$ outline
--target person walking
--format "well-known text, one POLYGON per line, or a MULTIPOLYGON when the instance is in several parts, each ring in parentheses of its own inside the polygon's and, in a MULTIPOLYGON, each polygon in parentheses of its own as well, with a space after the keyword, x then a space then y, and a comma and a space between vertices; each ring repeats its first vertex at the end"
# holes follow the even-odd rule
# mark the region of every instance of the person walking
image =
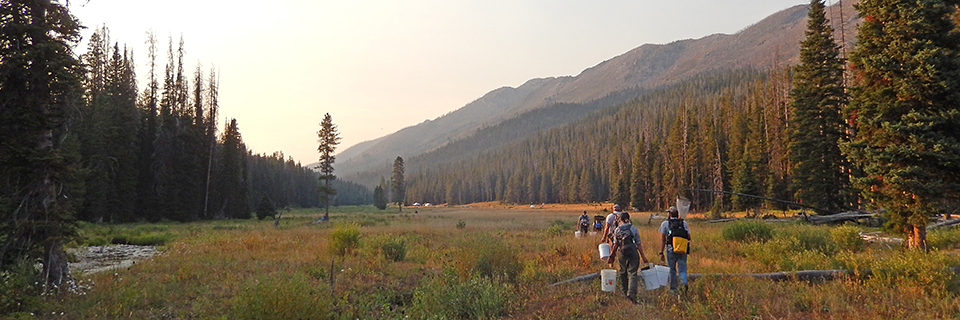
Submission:
POLYGON ((619 259, 618 281, 622 292, 630 302, 636 303, 636 296, 638 289, 638 285, 637 272, 641 263, 649 263, 643 252, 638 229, 631 223, 629 213, 623 212, 619 214, 620 223, 613 233, 613 244, 611 250, 612 254, 608 259, 608 263, 612 264, 615 259, 619 259))
POLYGON ((613 233, 619 224, 621 212, 620 213, 621 208, 619 204, 613 204, 613 212, 607 215, 603 231, 603 235, 600 242, 607 242, 612 244, 613 238, 613 233))
POLYGON ((581 235, 586 236, 588 232, 588 230, 590 223, 590 218, 587 214, 587 211, 583 211, 583 213, 579 216, 578 221, 578 229, 581 233, 581 235))
POLYGON ((666 262, 670 270, 669 276, 670 289, 672 293, 677 293, 678 287, 678 277, 684 293, 687 289, 687 257, 689 250, 690 230, 687 222, 680 218, 677 208, 672 206, 667 210, 668 214, 668 219, 660 224, 659 231, 661 235, 660 249, 659 254, 662 261, 666 255, 666 262))

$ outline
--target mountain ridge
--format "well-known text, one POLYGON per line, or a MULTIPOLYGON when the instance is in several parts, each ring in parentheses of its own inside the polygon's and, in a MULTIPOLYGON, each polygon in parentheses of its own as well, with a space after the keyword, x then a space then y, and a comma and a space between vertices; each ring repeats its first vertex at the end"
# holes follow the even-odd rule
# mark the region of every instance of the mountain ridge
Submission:
MULTIPOLYGON (((596 101, 606 101, 611 105, 627 101, 629 93, 637 93, 675 83, 696 75, 723 69, 780 67, 795 64, 799 53, 799 43, 805 31, 808 5, 796 5, 773 14, 733 34, 718 33, 695 39, 683 39, 664 44, 645 44, 585 69, 575 76, 534 78, 517 87, 499 87, 458 109, 432 120, 402 129, 392 134, 348 148, 335 166, 339 176, 369 185, 376 183, 370 174, 359 175, 366 171, 389 172, 393 159, 400 155, 406 159, 441 148, 453 142, 468 138, 483 128, 491 127, 534 110, 560 104, 575 104, 586 105, 596 101)), ((856 14, 848 14, 842 23, 849 33, 856 26, 856 14)), ((576 120, 572 118, 553 121, 547 125, 554 126, 576 120)), ((851 0, 844 4, 844 10, 853 13, 851 0)), ((853 36, 849 36, 847 42, 852 43, 853 36)), ((538 128, 545 131, 551 127, 538 128)))

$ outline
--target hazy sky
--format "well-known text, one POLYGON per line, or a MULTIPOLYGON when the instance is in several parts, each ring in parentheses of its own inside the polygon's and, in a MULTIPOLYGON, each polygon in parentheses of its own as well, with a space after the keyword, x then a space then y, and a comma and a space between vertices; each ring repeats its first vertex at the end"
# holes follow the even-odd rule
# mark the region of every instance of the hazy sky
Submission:
MULTIPOLYGON (((198 63, 206 73, 215 66, 220 76, 220 125, 225 117, 237 118, 244 141, 256 154, 281 151, 306 165, 318 159, 316 132, 325 113, 330 113, 343 139, 339 151, 456 110, 492 90, 504 86, 516 87, 533 78, 577 75, 585 69, 647 43, 663 43, 721 33, 734 33, 769 15, 794 5, 810 3, 805 0, 443 0, 432 1, 306 0, 241 1, 204 0, 72 0, 70 10, 88 29, 83 32, 85 41, 96 26, 107 25, 112 39, 133 49, 139 77, 147 75, 146 31, 153 29, 160 41, 158 63, 162 73, 169 37, 173 36, 175 48, 182 34, 185 44, 185 67, 191 78, 198 63)), ((86 52, 85 42, 76 50, 86 52)))

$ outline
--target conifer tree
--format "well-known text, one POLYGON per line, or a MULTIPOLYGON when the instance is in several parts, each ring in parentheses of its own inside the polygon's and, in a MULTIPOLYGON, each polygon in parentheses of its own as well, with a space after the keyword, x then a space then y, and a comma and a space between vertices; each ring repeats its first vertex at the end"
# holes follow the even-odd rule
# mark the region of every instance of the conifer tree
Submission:
POLYGON ((843 169, 848 166, 838 146, 844 127, 840 112, 847 100, 843 83, 844 67, 839 48, 832 35, 833 31, 825 17, 823 0, 811 0, 806 37, 801 43, 799 64, 794 69, 794 87, 790 94, 792 110, 792 120, 789 132, 788 156, 791 162, 790 174, 792 182, 793 195, 799 203, 837 213, 849 203, 849 180, 843 169))
POLYGON ((385 188, 386 184, 382 176, 380 183, 375 187, 373 195, 374 201, 374 206, 381 210, 385 210, 388 202, 385 193, 385 188))
POLYGON ((329 206, 331 202, 331 196, 336 195, 337 190, 331 187, 331 181, 336 179, 334 172, 333 164, 335 160, 334 152, 341 139, 337 130, 337 126, 332 122, 332 118, 329 113, 326 113, 320 125, 321 129, 317 132, 319 141, 318 151, 320 155, 318 167, 320 172, 319 181, 320 183, 317 189, 320 194, 320 199, 325 209, 324 220, 329 220, 329 206))
POLYGON ((236 119, 232 119, 225 129, 221 141, 222 146, 221 162, 221 171, 218 175, 220 179, 218 186, 221 194, 220 199, 220 209, 218 216, 223 218, 244 219, 249 219, 251 215, 247 195, 248 189, 246 163, 247 151, 241 137, 236 119))
POLYGON ((853 88, 851 101, 845 113, 852 120, 854 135, 840 147, 849 159, 862 170, 864 175, 853 179, 854 185, 859 188, 871 207, 884 209, 889 220, 887 226, 896 231, 906 233, 910 248, 925 248, 926 224, 945 199, 960 190, 960 130, 960 51, 960 37, 951 17, 959 1, 919 1, 877 0, 860 2, 857 7, 863 20, 858 29, 858 45, 851 57, 853 73, 857 82, 853 88))
POLYGON ((391 182, 392 192, 391 191, 392 201, 397 203, 398 207, 398 211, 402 211, 402 207, 406 197, 406 187, 404 181, 404 160, 399 156, 394 160, 391 178, 391 182))
POLYGON ((68 132, 76 110, 81 101, 82 90, 80 62, 74 57, 72 50, 80 38, 80 25, 64 5, 51 1, 26 1, 0 0, 0 66, 0 274, 6 274, 15 267, 24 266, 31 268, 38 260, 42 265, 38 281, 45 289, 60 288, 70 276, 64 245, 75 233, 74 214, 79 178, 75 173, 77 162, 75 140, 68 132))
POLYGON ((645 159, 647 151, 647 146, 645 145, 645 141, 641 141, 635 145, 635 152, 632 161, 632 177, 630 183, 630 200, 631 206, 641 211, 648 210, 647 189, 648 178, 647 174, 649 171, 645 165, 646 165, 645 159))
POLYGON ((159 83, 156 76, 156 38, 152 31, 147 33, 147 37, 149 68, 146 87, 139 98, 139 106, 141 113, 141 128, 138 139, 140 148, 138 153, 137 206, 136 210, 144 220, 154 222, 159 221, 163 218, 161 208, 161 201, 159 190, 157 167, 157 150, 156 143, 159 132, 159 83))

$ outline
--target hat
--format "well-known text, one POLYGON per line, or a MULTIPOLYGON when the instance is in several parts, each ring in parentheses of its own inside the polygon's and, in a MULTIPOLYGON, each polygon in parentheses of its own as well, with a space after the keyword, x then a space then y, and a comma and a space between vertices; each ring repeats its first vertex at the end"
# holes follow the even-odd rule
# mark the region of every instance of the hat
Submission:
POLYGON ((671 206, 670 208, 665 211, 666 212, 678 212, 678 210, 675 206, 671 206))
POLYGON ((615 208, 613 209, 619 211, 621 208, 619 204, 614 204, 613 208, 615 208))

